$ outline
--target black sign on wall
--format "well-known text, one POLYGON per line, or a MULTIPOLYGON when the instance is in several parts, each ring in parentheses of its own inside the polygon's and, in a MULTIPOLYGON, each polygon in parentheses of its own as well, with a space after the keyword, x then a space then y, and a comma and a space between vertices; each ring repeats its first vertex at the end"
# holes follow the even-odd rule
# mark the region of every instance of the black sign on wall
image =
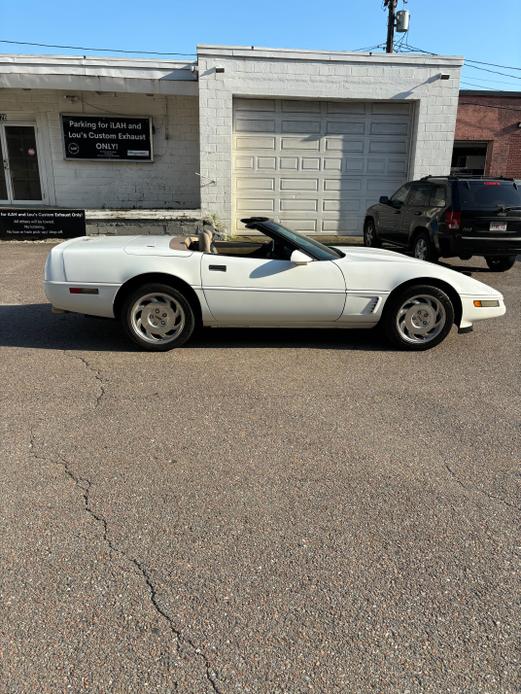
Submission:
POLYGON ((6 240, 20 240, 54 238, 72 238, 86 235, 85 211, 64 209, 60 210, 42 209, 26 209, 0 208, 0 239, 6 240))
POLYGON ((147 117, 88 115, 81 114, 67 115, 61 114, 64 143, 65 160, 102 160, 148 162, 152 161, 152 150, 151 119, 147 117))

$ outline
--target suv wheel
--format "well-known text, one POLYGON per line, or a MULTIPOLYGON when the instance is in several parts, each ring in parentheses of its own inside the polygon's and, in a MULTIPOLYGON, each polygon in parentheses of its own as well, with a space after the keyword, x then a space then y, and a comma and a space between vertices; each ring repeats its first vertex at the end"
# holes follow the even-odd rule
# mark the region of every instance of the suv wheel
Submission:
POLYGON ((377 235, 375 224, 373 219, 367 219, 364 225, 364 245, 368 247, 380 247, 381 243, 377 235))
POLYGON ((431 262, 436 262, 438 258, 436 252, 427 232, 421 232, 415 237, 412 248, 414 257, 420 260, 431 262))
POLYGON ((485 259, 490 270, 496 272, 503 272, 511 269, 515 262, 517 256, 486 256, 485 259))

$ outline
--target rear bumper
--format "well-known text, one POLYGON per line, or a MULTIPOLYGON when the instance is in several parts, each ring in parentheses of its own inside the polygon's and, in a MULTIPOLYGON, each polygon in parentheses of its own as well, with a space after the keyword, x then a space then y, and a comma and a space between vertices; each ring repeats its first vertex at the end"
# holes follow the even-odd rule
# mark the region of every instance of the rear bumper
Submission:
POLYGON ((448 257, 455 256, 475 255, 482 256, 509 256, 521 254, 521 236, 504 236, 498 235, 482 236, 453 233, 441 234, 435 237, 435 244, 440 255, 448 257))
POLYGON ((55 311, 73 312, 82 314, 113 318, 114 317, 113 306, 114 300, 119 287, 118 285, 110 285, 60 282, 44 281, 44 288, 45 294, 55 311), (73 287, 91 288, 95 286, 98 290, 98 294, 71 294, 69 290, 73 287))

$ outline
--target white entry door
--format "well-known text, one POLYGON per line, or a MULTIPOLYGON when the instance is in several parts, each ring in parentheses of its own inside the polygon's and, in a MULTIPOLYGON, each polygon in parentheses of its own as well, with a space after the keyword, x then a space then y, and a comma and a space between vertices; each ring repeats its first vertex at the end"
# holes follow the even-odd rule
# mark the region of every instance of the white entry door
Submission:
POLYGON ((43 200, 37 144, 36 131, 35 125, 9 122, 0 124, 0 201, 10 203, 33 203, 43 200))
POLYGON ((295 324, 329 322, 337 320, 343 312, 346 294, 344 277, 333 261, 314 261, 306 265, 296 265, 287 260, 267 259, 204 254, 201 263, 202 287, 213 317, 223 323, 244 325, 269 324, 295 324))

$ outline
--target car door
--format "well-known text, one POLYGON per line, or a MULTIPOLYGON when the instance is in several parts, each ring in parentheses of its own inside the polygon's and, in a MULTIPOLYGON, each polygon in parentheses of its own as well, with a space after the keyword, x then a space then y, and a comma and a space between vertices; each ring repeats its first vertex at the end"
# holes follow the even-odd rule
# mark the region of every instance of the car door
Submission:
POLYGON ((379 208, 378 233, 379 237, 385 241, 389 241, 394 243, 399 242, 402 225, 402 210, 408 195, 411 183, 407 183, 397 190, 391 197, 387 203, 380 204, 379 208))
POLYGON ((201 274, 203 291, 212 315, 219 323, 239 325, 284 325, 329 322, 337 320, 343 312, 346 290, 343 274, 332 260, 314 260, 304 265, 297 265, 287 260, 204 254, 201 258, 201 274))

